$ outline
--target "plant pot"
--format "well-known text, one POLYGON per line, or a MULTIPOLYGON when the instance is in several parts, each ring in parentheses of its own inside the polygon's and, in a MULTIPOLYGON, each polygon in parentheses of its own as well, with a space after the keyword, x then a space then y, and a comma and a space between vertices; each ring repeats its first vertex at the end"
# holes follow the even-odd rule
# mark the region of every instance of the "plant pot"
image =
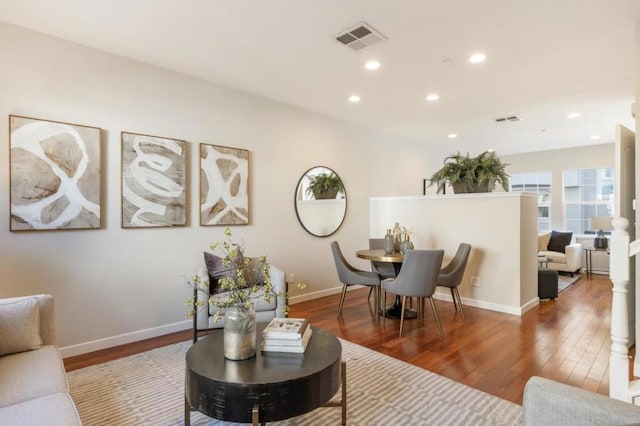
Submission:
POLYGON ((254 310, 244 307, 229 307, 225 313, 224 318, 224 357, 230 360, 241 360, 253 357, 256 353, 256 316, 254 310))
POLYGON ((483 193, 492 192, 489 188, 489 182, 482 184, 475 184, 467 185, 461 182, 452 183, 453 190, 455 194, 470 193, 483 193))
POLYGON ((314 195, 316 199, 334 199, 336 198, 338 193, 338 189, 333 188, 329 189, 329 190, 315 194, 314 195))

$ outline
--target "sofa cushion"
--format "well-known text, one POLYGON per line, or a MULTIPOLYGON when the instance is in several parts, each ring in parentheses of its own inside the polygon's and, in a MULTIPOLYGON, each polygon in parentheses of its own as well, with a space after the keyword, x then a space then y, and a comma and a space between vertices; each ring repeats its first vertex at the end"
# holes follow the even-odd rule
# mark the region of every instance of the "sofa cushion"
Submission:
MULTIPOLYGON (((276 309, 277 298, 273 293, 267 302, 264 297, 264 291, 261 289, 252 295, 252 300, 254 303, 254 310, 257 312, 272 310, 276 309)), ((218 311, 221 309, 216 306, 211 304, 210 303, 209 308, 210 315, 214 315, 218 311)), ((216 295, 216 297, 224 299, 227 296, 228 292, 224 292, 216 295)))
POLYGON ((68 385, 63 363, 59 353, 54 345, 44 345, 40 349, 8 355, 0 357, 0 407, 4 407, 53 393, 68 393, 68 385))
POLYGON ((540 254, 547 258, 549 263, 560 263, 565 264, 566 262, 566 254, 552 251, 543 251, 545 252, 540 252, 540 254))
POLYGON ((538 234, 538 251, 546 251, 548 248, 549 241, 551 236, 551 232, 546 232, 548 233, 542 233, 538 234))
POLYGON ((12 302, 0 304, 0 356, 10 354, 32 350, 39 348, 42 344, 39 331, 39 305, 36 299, 31 297, 12 302))
POLYGON ((6 407, 0 409, 0 417, 2 424, 14 426, 31 426, 36 425, 59 426, 82 425, 74 404, 69 394, 65 393, 55 393, 6 407))
POLYGON ((572 236, 572 232, 566 232, 552 231, 548 245, 547 250, 556 252, 565 253, 565 247, 571 243, 572 236))

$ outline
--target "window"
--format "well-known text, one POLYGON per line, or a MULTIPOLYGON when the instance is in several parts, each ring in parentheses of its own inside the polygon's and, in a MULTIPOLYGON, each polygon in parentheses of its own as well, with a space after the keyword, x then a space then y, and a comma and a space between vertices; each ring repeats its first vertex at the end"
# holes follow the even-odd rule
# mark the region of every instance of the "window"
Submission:
POLYGON ((589 218, 597 216, 614 216, 614 179, 613 168, 598 168, 596 169, 587 169, 567 170, 563 171, 563 179, 565 214, 565 226, 567 230, 571 230, 574 234, 594 233, 595 230, 589 230, 589 218))
POLYGON ((509 179, 510 183, 510 191, 515 192, 526 192, 538 194, 538 232, 545 232, 550 230, 551 181, 551 172, 539 172, 537 173, 530 173, 512 174, 509 179))

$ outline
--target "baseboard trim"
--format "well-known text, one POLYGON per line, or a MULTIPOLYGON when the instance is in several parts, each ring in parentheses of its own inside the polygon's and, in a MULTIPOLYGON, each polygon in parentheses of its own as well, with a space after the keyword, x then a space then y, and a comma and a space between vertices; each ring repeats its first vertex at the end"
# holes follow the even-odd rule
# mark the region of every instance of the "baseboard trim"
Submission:
MULTIPOLYGON (((293 296, 289 298, 289 304, 293 305, 294 304, 315 299, 331 295, 340 294, 342 290, 342 286, 332 288, 308 293, 300 295, 293 296)), ((347 291, 351 291, 356 290, 364 286, 354 285, 352 286, 348 286, 347 291)))
MULTIPOLYGON (((538 304, 538 298, 533 299, 520 307, 516 307, 494 303, 477 299, 473 299, 462 297, 463 306, 470 306, 508 314, 520 316, 538 304)), ((444 293, 436 292, 433 297, 436 299, 453 303, 453 300, 450 293, 444 293)))
POLYGON ((179 322, 123 334, 95 340, 74 345, 59 348, 62 357, 66 358, 96 351, 139 341, 189 329, 191 329, 193 324, 192 320, 185 320, 179 322))

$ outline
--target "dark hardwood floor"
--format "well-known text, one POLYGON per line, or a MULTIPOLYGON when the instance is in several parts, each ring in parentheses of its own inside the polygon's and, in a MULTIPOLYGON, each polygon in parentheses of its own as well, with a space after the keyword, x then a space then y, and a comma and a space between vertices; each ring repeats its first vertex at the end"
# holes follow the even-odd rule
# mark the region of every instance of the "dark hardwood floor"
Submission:
MULTIPOLYGON (((423 325, 416 320, 405 321, 404 336, 398 339, 399 320, 387 319, 384 323, 373 316, 371 306, 367 301, 368 289, 360 289, 347 293, 342 319, 336 317, 339 295, 332 296, 292 305, 289 316, 309 318, 313 325, 323 328, 342 338, 428 370, 494 395, 521 404, 525 382, 534 374, 608 395, 608 369, 610 342, 611 283, 608 276, 583 277, 566 290, 556 300, 540 304, 520 317, 466 306, 467 324, 449 302, 436 301, 444 330, 444 337, 439 337, 428 302, 423 325)), ((68 371, 189 339, 190 330, 157 338, 70 358, 63 360, 68 371)))

